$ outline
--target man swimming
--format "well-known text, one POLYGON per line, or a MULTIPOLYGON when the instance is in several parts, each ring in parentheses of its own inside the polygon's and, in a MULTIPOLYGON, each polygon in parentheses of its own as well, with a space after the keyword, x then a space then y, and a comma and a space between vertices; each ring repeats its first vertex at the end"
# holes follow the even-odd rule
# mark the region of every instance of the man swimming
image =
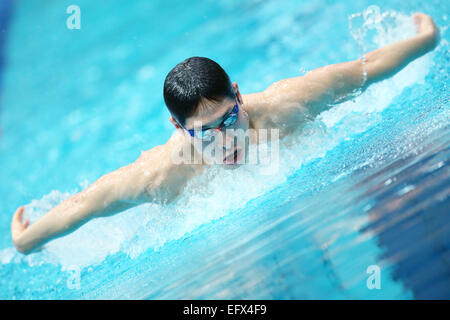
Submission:
POLYGON ((364 55, 364 66, 361 59, 327 66, 311 71, 305 75, 275 82, 262 92, 242 95, 236 82, 232 83, 224 70, 215 61, 200 57, 189 58, 175 66, 166 77, 164 85, 164 98, 171 115, 170 120, 177 129, 167 142, 142 153, 136 161, 103 176, 87 188, 59 204, 31 225, 23 219, 24 206, 19 207, 12 218, 11 229, 13 243, 18 251, 27 254, 38 249, 51 240, 68 234, 93 218, 109 216, 147 202, 167 203, 176 199, 190 179, 200 174, 210 166, 202 151, 214 143, 221 152, 218 165, 235 168, 244 158, 245 149, 229 142, 236 138, 227 132, 277 128, 281 137, 292 135, 305 119, 306 114, 314 117, 332 105, 346 100, 357 90, 365 90, 369 85, 392 76, 412 61, 433 49, 439 41, 439 32, 430 16, 418 12, 413 17, 417 27, 417 34, 412 37, 375 50, 364 55), (186 147, 203 156, 200 163, 191 162, 176 163, 172 156, 186 147), (220 135, 225 129, 228 134, 220 135))

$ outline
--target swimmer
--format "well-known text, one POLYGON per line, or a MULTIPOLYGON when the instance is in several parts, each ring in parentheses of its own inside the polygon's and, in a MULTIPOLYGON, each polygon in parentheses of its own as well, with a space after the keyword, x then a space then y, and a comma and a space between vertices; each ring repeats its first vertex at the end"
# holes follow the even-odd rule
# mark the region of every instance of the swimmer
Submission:
MULTIPOLYGON (((57 205, 31 225, 23 218, 24 206, 19 207, 13 216, 11 226, 12 241, 19 252, 26 254, 40 250, 47 242, 70 233, 93 218, 110 216, 144 203, 151 202, 165 204, 172 201, 183 192, 188 180, 200 174, 210 166, 207 162, 209 155, 202 152, 212 144, 216 144, 223 153, 217 165, 232 168, 238 167, 244 157, 245 149, 229 142, 236 137, 228 132, 267 129, 278 129, 280 137, 291 136, 307 117, 314 117, 331 106, 352 98, 352 93, 365 90, 369 85, 392 76, 411 62, 433 49, 439 41, 439 32, 430 16, 417 12, 413 17, 418 32, 409 38, 369 52, 361 59, 321 67, 302 76, 285 79, 275 82, 260 92, 242 95, 236 82, 231 82, 226 72, 214 61, 201 57, 191 57, 176 65, 168 74, 164 83, 164 99, 171 115, 170 120, 176 130, 167 142, 142 153, 139 158, 132 163, 103 176, 85 189, 57 205), (195 154, 202 154, 201 162, 174 163, 172 155, 187 146, 195 154), (226 130, 227 134, 219 134, 226 130)), ((253 136, 250 143, 256 143, 253 136)))

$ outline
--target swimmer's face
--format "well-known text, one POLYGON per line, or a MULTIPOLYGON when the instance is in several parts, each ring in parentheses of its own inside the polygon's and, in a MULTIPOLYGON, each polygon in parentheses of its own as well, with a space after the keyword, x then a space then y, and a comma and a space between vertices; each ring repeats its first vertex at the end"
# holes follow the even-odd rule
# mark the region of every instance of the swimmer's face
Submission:
POLYGON ((243 100, 236 83, 232 83, 236 94, 236 99, 227 97, 218 102, 202 99, 199 105, 196 114, 186 119, 184 129, 179 126, 174 123, 178 129, 183 130, 183 134, 189 139, 197 152, 201 154, 205 163, 222 165, 228 169, 235 168, 245 162, 245 157, 248 146, 248 140, 246 136, 249 125, 248 115, 243 108, 243 100), (196 136, 192 137, 185 129, 190 130, 201 130, 210 129, 203 139, 196 136), (233 113, 238 108, 237 114, 233 113))

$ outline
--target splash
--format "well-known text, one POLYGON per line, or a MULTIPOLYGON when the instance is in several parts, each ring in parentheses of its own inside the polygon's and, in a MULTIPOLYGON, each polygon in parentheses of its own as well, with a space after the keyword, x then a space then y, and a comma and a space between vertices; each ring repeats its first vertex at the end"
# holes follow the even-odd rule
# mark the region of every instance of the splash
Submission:
POLYGON ((364 12, 352 14, 349 18, 349 25, 350 33, 358 45, 361 55, 385 45, 413 36, 416 32, 415 26, 412 22, 412 17, 395 11, 389 11, 381 12, 381 10, 378 6, 372 5, 367 8, 364 12))
MULTIPOLYGON (((328 152, 344 141, 350 140, 354 136, 371 128, 382 120, 381 112, 408 86, 423 82, 430 66, 430 53, 412 63, 394 77, 373 85, 364 94, 355 96, 353 100, 342 103, 322 113, 314 120, 309 121, 298 135, 285 140, 280 146, 280 152, 278 169, 269 174, 260 174, 263 169, 259 166, 244 166, 232 171, 228 171, 215 167, 188 183, 182 196, 174 203, 168 206, 162 206, 155 204, 145 204, 111 217, 94 219, 70 235, 48 243, 42 251, 26 256, 16 253, 12 247, 0 251, 0 262, 5 263, 14 263, 24 261, 31 265, 40 265, 46 263, 61 265, 64 269, 74 265, 82 268, 101 263, 107 256, 122 252, 133 258, 150 249, 157 251, 169 241, 181 239, 200 226, 211 222, 248 205, 251 200, 263 195, 284 182, 292 174, 301 169, 303 165, 318 158, 325 157, 328 152)), ((359 46, 362 55, 369 50, 406 38, 414 34, 414 25, 410 16, 391 11, 381 13, 379 7, 371 6, 366 11, 350 16, 350 32, 359 46)), ((34 200, 25 207, 25 215, 33 222, 59 203, 79 191, 65 192, 55 190, 38 200, 34 200)))

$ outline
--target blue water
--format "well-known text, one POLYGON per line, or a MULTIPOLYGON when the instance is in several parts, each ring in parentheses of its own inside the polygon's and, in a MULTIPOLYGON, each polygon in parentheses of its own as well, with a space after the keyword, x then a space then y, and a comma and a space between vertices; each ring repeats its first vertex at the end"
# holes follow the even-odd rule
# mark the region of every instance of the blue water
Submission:
POLYGON ((287 1, 272 0, 220 1, 78 1, 82 17, 82 30, 67 30, 65 9, 74 1, 14 1, 4 42, 0 114, 0 298, 5 299, 198 299, 407 299, 450 298, 450 193, 449 30, 449 1, 287 1), (358 58, 362 52, 415 34, 409 14, 419 11, 430 14, 441 29, 441 42, 434 51, 417 60, 394 77, 377 84, 351 101, 335 106, 308 125, 308 134, 296 135, 294 146, 280 148, 280 170, 268 176, 257 167, 246 166, 230 172, 215 169, 191 182, 181 199, 167 207, 149 203, 109 218, 93 220, 69 236, 50 242, 42 252, 25 256, 15 252, 10 237, 10 218, 20 204, 32 221, 105 174, 135 160, 141 152, 167 141, 173 129, 163 102, 162 87, 165 76, 174 65, 190 56, 207 56, 221 64, 244 94, 262 90, 274 81, 298 75, 324 65, 358 58), (380 267, 380 289, 368 289, 368 266, 380 267))

